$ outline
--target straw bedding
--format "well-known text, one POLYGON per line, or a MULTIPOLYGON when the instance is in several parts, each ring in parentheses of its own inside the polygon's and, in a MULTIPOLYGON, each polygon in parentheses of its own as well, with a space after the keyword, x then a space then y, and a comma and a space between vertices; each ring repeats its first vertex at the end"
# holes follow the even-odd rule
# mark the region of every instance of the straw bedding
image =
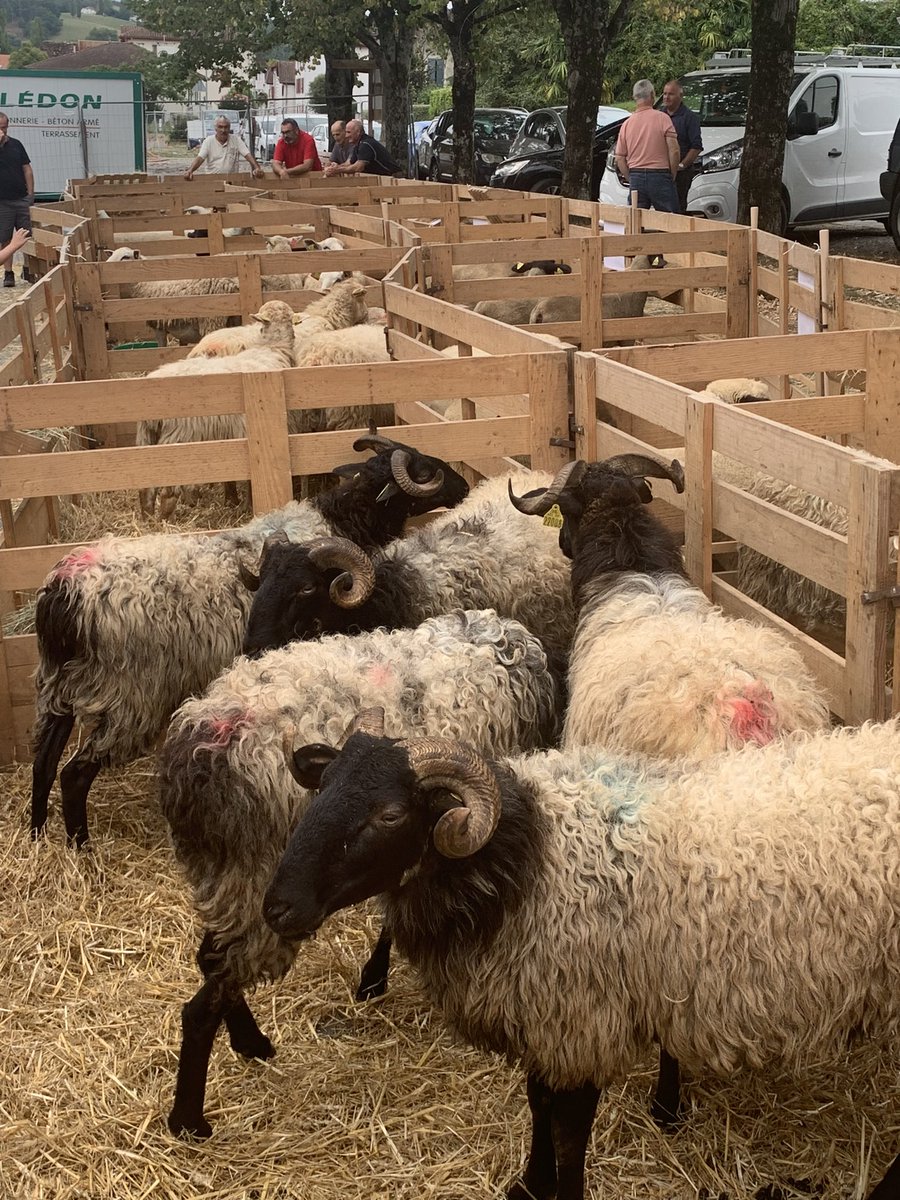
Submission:
MULTIPOLYGON (((378 926, 374 913, 355 912, 333 921, 302 953, 285 983, 258 991, 250 1003, 279 1050, 272 1064, 245 1063, 220 1038, 212 1062, 207 1108, 216 1132, 209 1143, 190 1145, 173 1140, 164 1125, 174 1083, 181 1003, 196 990, 194 924, 156 805, 154 763, 146 760, 97 779, 92 794, 93 849, 79 856, 62 848, 59 814, 53 814, 48 840, 33 847, 25 831, 30 772, 23 766, 1 776, 0 872, 6 881, 0 942, 0 1197, 27 1200, 328 1200, 436 1197, 452 1200, 497 1196, 524 1159, 528 1122, 521 1076, 495 1060, 454 1043, 417 989, 409 969, 399 964, 385 999, 360 1007, 351 1000, 359 968, 378 926)), ((895 1154, 900 1138, 898 1061, 880 1063, 872 1049, 811 1071, 805 1090, 774 1078, 744 1076, 732 1083, 697 1079, 688 1086, 688 1119, 674 1136, 660 1133, 647 1116, 651 1066, 602 1100, 589 1159, 589 1184, 593 1197, 742 1198, 777 1183, 786 1197, 811 1194, 788 1183, 809 1180, 822 1200, 848 1200, 862 1195, 869 1153, 874 1177, 895 1154)))

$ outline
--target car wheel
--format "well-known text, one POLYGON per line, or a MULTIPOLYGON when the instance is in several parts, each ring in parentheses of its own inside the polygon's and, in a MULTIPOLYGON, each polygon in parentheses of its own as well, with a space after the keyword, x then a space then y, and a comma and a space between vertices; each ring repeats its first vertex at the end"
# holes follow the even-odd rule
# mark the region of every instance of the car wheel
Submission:
POLYGON ((890 215, 888 221, 888 230, 894 242, 896 248, 900 251, 900 189, 895 191, 891 204, 890 215))
POLYGON ((439 182, 441 177, 439 161, 437 157, 432 157, 429 168, 428 177, 431 181, 439 182))
POLYGON ((559 180, 553 177, 547 177, 539 179, 530 186, 530 190, 536 193, 554 195, 560 195, 561 185, 559 180))

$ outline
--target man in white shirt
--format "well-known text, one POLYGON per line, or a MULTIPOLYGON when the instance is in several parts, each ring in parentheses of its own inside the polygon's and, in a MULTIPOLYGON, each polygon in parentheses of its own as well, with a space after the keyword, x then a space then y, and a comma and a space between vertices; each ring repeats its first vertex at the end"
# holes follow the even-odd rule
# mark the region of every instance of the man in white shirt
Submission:
POLYGON ((215 133, 207 137, 201 144, 196 158, 184 175, 185 180, 191 180, 194 174, 202 164, 206 164, 206 173, 237 173, 240 168, 240 160, 244 159, 250 164, 253 177, 262 179, 264 171, 242 140, 236 135, 231 134, 229 118, 219 117, 215 123, 215 133))

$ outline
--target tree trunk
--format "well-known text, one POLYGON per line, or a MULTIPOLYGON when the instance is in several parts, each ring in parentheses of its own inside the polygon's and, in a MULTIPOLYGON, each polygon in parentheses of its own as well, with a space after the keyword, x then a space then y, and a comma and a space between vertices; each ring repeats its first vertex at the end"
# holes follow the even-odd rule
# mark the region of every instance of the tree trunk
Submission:
POLYGON ((331 66, 332 59, 350 59, 356 56, 355 47, 351 45, 325 54, 325 91, 329 128, 335 121, 352 119, 354 112, 353 91, 354 73, 348 70, 331 66))
POLYGON ((396 162, 405 170, 409 165, 409 127, 410 115, 409 102, 410 76, 414 39, 414 31, 408 11, 395 10, 392 5, 376 7, 371 11, 378 41, 370 46, 370 52, 376 60, 381 73, 383 134, 381 139, 396 162))
POLYGON ((740 175, 738 207, 738 222, 749 223, 749 210, 753 205, 759 208, 758 228, 775 233, 783 233, 782 196, 781 184, 786 140, 788 107, 793 69, 794 44, 799 0, 751 0, 751 65, 748 110, 740 175))
POLYGON ((452 86, 452 99, 454 135, 453 166, 454 179, 460 183, 476 183, 474 147, 474 120, 476 81, 476 66, 473 54, 473 40, 471 15, 458 1, 454 14, 458 5, 462 17, 446 25, 454 67, 452 86))
POLYGON ((563 195, 586 199, 592 199, 592 170, 594 137, 597 110, 601 100, 606 56, 611 42, 623 23, 631 0, 621 0, 611 17, 609 0, 552 0, 564 41, 568 70, 567 93, 566 140, 562 185, 563 195))

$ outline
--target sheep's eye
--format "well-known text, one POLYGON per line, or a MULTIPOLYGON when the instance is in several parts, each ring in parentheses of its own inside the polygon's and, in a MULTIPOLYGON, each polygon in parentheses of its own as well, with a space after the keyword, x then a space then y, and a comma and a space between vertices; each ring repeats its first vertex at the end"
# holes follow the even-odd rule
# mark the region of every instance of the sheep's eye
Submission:
POLYGON ((381 824, 390 827, 397 826, 405 820, 405 813, 399 809, 386 809, 379 814, 378 819, 381 824))
POLYGON ((307 598, 316 594, 317 588, 315 584, 309 584, 302 586, 299 590, 300 597, 307 598))

